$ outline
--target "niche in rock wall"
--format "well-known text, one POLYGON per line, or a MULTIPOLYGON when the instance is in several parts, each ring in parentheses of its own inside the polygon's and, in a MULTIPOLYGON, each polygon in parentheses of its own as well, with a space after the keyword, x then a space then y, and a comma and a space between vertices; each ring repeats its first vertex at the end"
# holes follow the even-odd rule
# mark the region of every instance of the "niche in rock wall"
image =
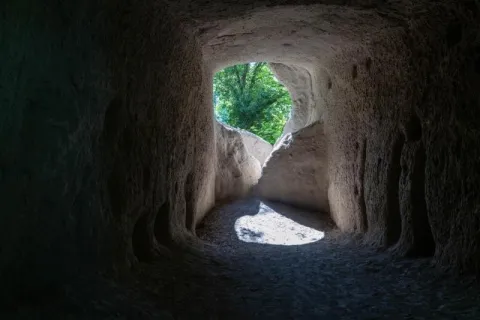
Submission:
POLYGON ((194 213, 195 215, 194 208, 194 186, 193 175, 190 171, 186 179, 185 186, 185 192, 186 214, 185 219, 186 223, 186 226, 187 230, 194 232, 194 213))
POLYGON ((402 223, 402 234, 400 240, 394 249, 401 255, 413 257, 424 256, 432 256, 435 251, 435 242, 430 224, 425 197, 425 173, 426 151, 421 141, 406 143, 402 152, 402 172, 400 194, 400 204, 402 223))
MULTIPOLYGON (((407 255, 416 256, 430 256, 434 254, 435 248, 435 244, 428 216, 427 207, 425 197, 425 172, 426 152, 422 142, 420 141, 422 137, 422 126, 420 118, 414 113, 408 119, 404 126, 404 133, 407 141, 415 151, 413 155, 411 173, 409 177, 410 181, 410 194, 407 201, 410 201, 411 213, 409 213, 411 226, 408 226, 413 234, 413 244, 407 255)), ((410 171, 405 165, 404 170, 410 171)))
POLYGON ((171 240, 170 216, 170 205, 167 200, 159 209, 155 219, 154 227, 154 231, 155 237, 160 244, 168 244, 171 240))
POLYGON ((404 126, 404 134, 406 138, 407 141, 417 141, 421 139, 422 135, 422 127, 421 122, 419 118, 416 114, 412 114, 404 126))
POLYGON ((357 65, 353 65, 352 70, 352 79, 356 79, 358 76, 358 69, 357 65))
POLYGON ((412 212, 413 232, 415 241, 414 250, 410 254, 417 256, 432 256, 435 251, 435 243, 432 232, 428 216, 427 207, 425 197, 425 170, 426 154, 425 149, 421 143, 416 153, 413 171, 411 178, 411 192, 412 212))
POLYGON ((387 231, 386 235, 387 237, 386 241, 387 246, 394 244, 399 240, 401 232, 401 219, 399 203, 399 185, 401 173, 401 155, 405 140, 403 135, 399 132, 395 138, 392 149, 391 155, 389 161, 389 166, 387 180, 387 231))
POLYGON ((366 139, 362 139, 361 148, 357 147, 357 163, 358 167, 356 176, 357 180, 355 184, 355 190, 354 192, 359 210, 360 210, 359 215, 359 227, 362 232, 366 232, 368 228, 368 220, 367 218, 366 207, 364 190, 365 168, 367 143, 366 139))
POLYGON ((142 262, 150 262, 153 258, 153 239, 151 239, 152 235, 148 230, 149 224, 149 215, 143 213, 138 219, 134 227, 132 238, 132 243, 133 251, 137 259, 142 262))

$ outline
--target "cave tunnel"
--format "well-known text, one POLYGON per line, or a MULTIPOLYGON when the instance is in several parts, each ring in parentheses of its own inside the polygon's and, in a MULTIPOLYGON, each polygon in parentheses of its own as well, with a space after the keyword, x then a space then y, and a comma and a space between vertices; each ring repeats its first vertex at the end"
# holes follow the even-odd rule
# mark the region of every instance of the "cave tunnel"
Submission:
POLYGON ((376 319, 380 318, 473 319, 480 318, 480 221, 479 217, 480 103, 477 85, 480 81, 480 5, 477 1, 275 0, 237 0, 53 1, 38 3, 9 0, 0 3, 0 188, 0 319, 376 319), (221 68, 251 61, 265 61, 289 91, 294 105, 280 140, 259 157, 241 132, 215 121, 212 108, 212 77, 221 68), (291 231, 304 240, 281 246, 291 231), (278 232, 268 236, 259 226, 278 232))

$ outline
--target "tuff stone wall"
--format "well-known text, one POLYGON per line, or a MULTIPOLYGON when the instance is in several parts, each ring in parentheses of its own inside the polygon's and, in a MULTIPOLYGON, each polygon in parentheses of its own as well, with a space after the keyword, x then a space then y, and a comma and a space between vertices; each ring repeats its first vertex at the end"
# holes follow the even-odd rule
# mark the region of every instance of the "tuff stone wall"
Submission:
POLYGON ((292 103, 291 115, 284 127, 282 135, 292 132, 295 132, 317 121, 322 119, 322 115, 324 111, 323 98, 319 93, 319 85, 315 76, 315 70, 310 70, 304 67, 296 65, 288 65, 280 63, 270 63, 269 65, 276 77, 289 91, 291 95, 292 103))
POLYGON ((328 197, 331 215, 342 230, 365 232, 371 241, 409 254, 434 253, 439 263, 463 270, 479 271, 480 251, 478 202, 479 132, 479 98, 476 85, 480 79, 479 7, 476 2, 423 1, 411 2, 313 0, 251 1, 151 1, 137 2, 85 1, 77 4, 49 1, 39 4, 7 0, 0 3, 0 62, 0 98, 2 111, 0 121, 0 276, 2 295, 13 296, 39 288, 52 288, 77 271, 88 267, 126 270, 138 260, 149 260, 159 243, 171 246, 188 240, 196 223, 215 203, 217 148, 211 102, 211 76, 220 67, 248 61, 267 61, 299 66, 313 73, 323 108, 322 118, 328 143, 328 197), (423 248, 423 239, 435 244, 423 248))
POLYGON ((261 165, 257 158, 250 153, 244 141, 243 132, 215 121, 216 123, 216 135, 217 157, 216 170, 215 193, 216 201, 233 199, 244 196, 250 191, 251 187, 255 185, 260 177, 261 173, 261 165))
POLYGON ((204 69, 201 48, 193 35, 168 13, 165 7, 150 1, 140 3, 90 1, 79 4, 33 4, 27 7, 13 0, 0 4, 0 11, 5 13, 0 19, 1 54, 0 83, 1 108, 0 139, 2 146, 0 153, 0 280, 3 292, 10 297, 56 286, 78 271, 84 272, 88 269, 126 270, 138 260, 149 260, 159 243, 167 244, 188 237, 186 226, 192 227, 198 210, 207 211, 213 204, 215 147, 212 114, 208 92, 211 85, 210 73, 204 69))
POLYGON ((256 194, 267 199, 288 203, 298 207, 302 207, 314 210, 326 212, 329 212, 328 195, 328 175, 327 149, 328 143, 324 133, 324 125, 320 122, 316 122, 293 133, 287 134, 279 141, 262 169, 262 175, 255 189, 256 194))
POLYGON ((269 156, 273 148, 271 144, 260 137, 248 131, 241 129, 232 127, 224 123, 222 123, 223 126, 231 130, 237 131, 241 136, 244 145, 247 151, 258 160, 261 166, 265 163, 265 161, 269 156))
MULTIPOLYGON (((438 262, 463 269, 478 270, 479 246, 476 191, 478 187, 475 168, 479 164, 477 134, 479 100, 473 88, 479 76, 478 29, 479 5, 471 0, 459 3, 443 2, 402 2, 351 1, 342 5, 334 1, 309 2, 310 6, 273 6, 271 2, 257 3, 258 9, 239 6, 236 13, 225 7, 221 17, 215 23, 199 22, 203 27, 199 33, 207 63, 215 70, 226 65, 250 61, 270 61, 294 70, 292 79, 304 79, 307 72, 314 81, 306 87, 290 88, 293 96, 315 97, 315 111, 323 121, 328 142, 328 196, 331 215, 342 230, 366 233, 370 241, 384 247, 391 247, 404 254, 428 254, 434 251, 438 262)), ((290 120, 308 124, 308 118, 290 120)))

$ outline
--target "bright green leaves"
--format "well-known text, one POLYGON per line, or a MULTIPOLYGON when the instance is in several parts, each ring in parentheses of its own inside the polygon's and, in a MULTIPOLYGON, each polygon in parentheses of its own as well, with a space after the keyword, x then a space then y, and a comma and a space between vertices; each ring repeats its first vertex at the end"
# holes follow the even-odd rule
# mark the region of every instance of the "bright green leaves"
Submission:
POLYGON ((251 63, 229 67, 217 73, 214 78, 214 108, 217 119, 230 125, 239 128, 247 130, 261 137, 267 141, 273 144, 281 134, 291 108, 291 100, 288 92, 285 87, 278 82, 265 62, 251 63))

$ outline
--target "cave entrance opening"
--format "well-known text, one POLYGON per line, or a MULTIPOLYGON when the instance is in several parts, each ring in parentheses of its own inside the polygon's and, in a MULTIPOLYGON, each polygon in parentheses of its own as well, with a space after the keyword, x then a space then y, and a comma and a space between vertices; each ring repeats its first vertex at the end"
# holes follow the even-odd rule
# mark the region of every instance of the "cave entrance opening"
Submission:
MULTIPOLYGON (((288 90, 277 78, 274 69, 266 62, 251 62, 227 67, 216 73, 213 79, 213 106, 216 119, 223 125, 231 129, 239 131, 246 148, 262 165, 272 152, 272 147, 284 135, 284 128, 291 115, 292 105, 292 99, 288 90)), ((323 239, 325 235, 323 225, 314 227, 318 218, 312 215, 307 218, 301 215, 301 209, 280 205, 281 199, 277 199, 278 204, 256 200, 250 200, 257 204, 249 206, 251 212, 237 216, 234 221, 229 221, 232 225, 237 238, 240 242, 268 245, 294 246, 309 244, 323 239)))
POLYGON ((273 145, 282 134, 284 125, 289 118, 292 105, 292 101, 288 90, 278 81, 267 62, 252 62, 230 66, 217 72, 213 79, 213 103, 215 115, 218 121, 234 128, 241 129, 253 134, 273 145))

